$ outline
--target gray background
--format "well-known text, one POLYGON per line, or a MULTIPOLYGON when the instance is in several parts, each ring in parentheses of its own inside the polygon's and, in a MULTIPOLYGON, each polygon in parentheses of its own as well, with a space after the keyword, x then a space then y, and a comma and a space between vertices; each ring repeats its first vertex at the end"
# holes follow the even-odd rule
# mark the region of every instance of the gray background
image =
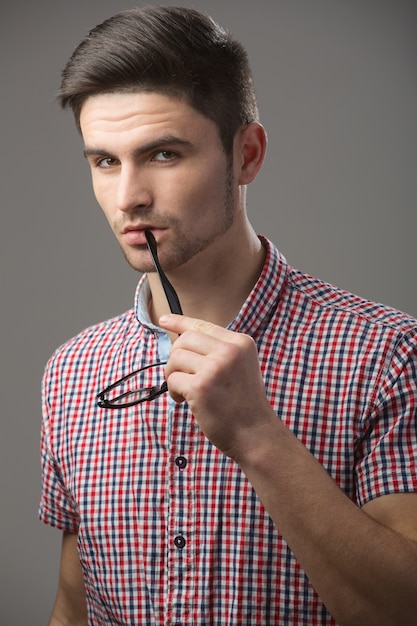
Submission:
MULTIPOLYGON (((417 5, 416 0, 196 0, 182 3, 206 10, 238 36, 249 50, 259 96, 261 115, 269 136, 269 152, 263 172, 249 190, 249 210, 257 230, 272 237, 292 265, 373 300, 382 301, 417 316, 416 271, 417 128, 415 122, 417 107, 416 55, 417 5)), ((40 416, 40 381, 46 360, 55 347, 86 326, 130 308, 137 276, 125 263, 90 190, 89 173, 81 153, 82 146, 69 113, 63 114, 54 101, 62 65, 88 29, 117 11, 139 3, 113 0, 53 0, 15 1, 0 8, 1 117, 1 375, 1 498, 0 623, 6 626, 46 625, 55 594, 61 534, 36 521, 40 486, 38 455, 40 416)))

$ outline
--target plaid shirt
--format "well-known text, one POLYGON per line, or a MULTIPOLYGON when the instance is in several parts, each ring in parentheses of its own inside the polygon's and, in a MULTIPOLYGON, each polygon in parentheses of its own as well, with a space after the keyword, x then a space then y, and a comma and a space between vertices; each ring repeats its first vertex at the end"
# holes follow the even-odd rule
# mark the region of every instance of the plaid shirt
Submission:
MULTIPOLYGON (((166 334, 150 323, 146 311, 149 287, 145 276, 138 286, 135 308, 121 316, 88 329, 59 349, 48 363, 43 386, 44 414, 42 434, 43 486, 40 516, 45 523, 78 534, 79 553, 84 572, 90 623, 96 625, 184 625, 203 626, 331 625, 334 621, 236 463, 221 453, 205 438, 185 404, 175 404, 167 393, 152 402, 118 410, 102 410, 96 404, 96 393, 130 371, 167 357, 169 342, 166 334)), ((229 329, 251 335, 256 341, 267 394, 274 411, 317 458, 348 497, 360 505, 373 498, 393 492, 417 491, 417 423, 417 323, 404 314, 349 294, 292 269, 269 241, 262 239, 268 251, 263 273, 229 329)))

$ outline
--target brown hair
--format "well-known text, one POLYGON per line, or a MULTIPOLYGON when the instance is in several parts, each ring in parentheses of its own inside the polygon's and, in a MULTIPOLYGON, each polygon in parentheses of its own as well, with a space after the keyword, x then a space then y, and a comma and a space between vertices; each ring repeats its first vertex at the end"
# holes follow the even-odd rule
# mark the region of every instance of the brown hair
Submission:
POLYGON ((246 52, 242 45, 209 17, 193 9, 176 7, 149 6, 127 10, 113 16, 94 28, 77 47, 63 70, 61 88, 58 96, 62 107, 71 107, 78 126, 81 108, 87 97, 98 94, 112 92, 154 91, 178 97, 216 123, 225 151, 230 154, 235 134, 241 126, 259 118, 252 77, 246 52))

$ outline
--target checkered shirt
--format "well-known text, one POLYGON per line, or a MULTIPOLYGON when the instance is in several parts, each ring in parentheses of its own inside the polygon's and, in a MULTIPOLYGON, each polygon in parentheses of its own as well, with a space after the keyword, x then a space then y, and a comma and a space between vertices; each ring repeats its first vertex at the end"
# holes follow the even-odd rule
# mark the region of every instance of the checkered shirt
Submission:
MULTIPOLYGON (((332 618, 238 465, 215 448, 204 436, 186 404, 175 404, 168 394, 134 407, 114 410, 97 408, 96 394, 111 382, 137 368, 166 358, 170 346, 166 334, 150 322, 145 309, 150 290, 145 276, 139 282, 134 309, 114 319, 89 328, 57 350, 48 363, 44 379, 42 444, 43 486, 40 515, 43 522, 78 535, 79 552, 84 574, 90 623, 95 625, 292 626, 335 625, 332 618)), ((268 240, 261 238, 268 251, 264 269, 256 285, 229 328, 252 336, 257 345, 267 395, 274 411, 328 471, 343 492, 359 505, 386 493, 417 491, 417 370, 417 321, 395 310, 358 298, 293 269, 268 240)))

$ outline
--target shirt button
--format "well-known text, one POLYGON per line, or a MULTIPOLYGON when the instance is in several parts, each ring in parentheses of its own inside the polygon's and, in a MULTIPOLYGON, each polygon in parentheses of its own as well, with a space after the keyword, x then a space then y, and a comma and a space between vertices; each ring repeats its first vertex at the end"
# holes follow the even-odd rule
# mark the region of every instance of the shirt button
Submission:
POLYGON ((186 541, 184 537, 182 536, 177 536, 176 538, 175 536, 174 542, 175 546, 179 549, 183 549, 185 547, 186 541))
POLYGON ((178 468, 181 470, 185 469, 185 468, 187 464, 187 459, 183 456, 178 456, 175 460, 175 462, 178 468))

